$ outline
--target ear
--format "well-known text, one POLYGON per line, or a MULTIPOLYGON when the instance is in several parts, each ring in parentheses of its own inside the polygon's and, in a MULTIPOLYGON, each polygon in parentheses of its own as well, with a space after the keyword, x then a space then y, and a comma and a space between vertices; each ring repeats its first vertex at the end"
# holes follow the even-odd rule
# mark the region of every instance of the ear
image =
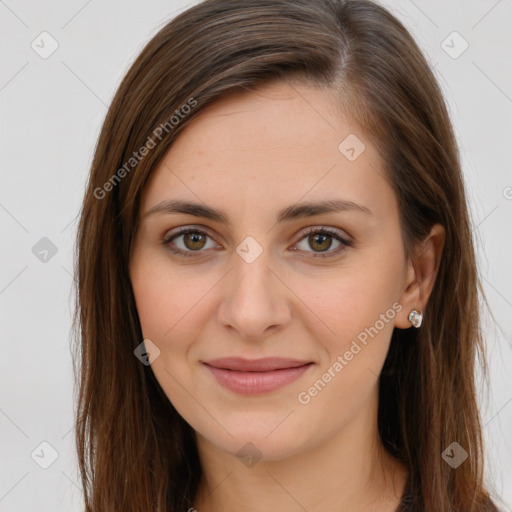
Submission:
POLYGON ((420 312, 424 311, 433 288, 440 264, 445 240, 445 228, 440 224, 434 224, 429 234, 423 241, 418 243, 414 250, 414 255, 408 260, 404 278, 402 292, 398 301, 403 307, 399 314, 395 318, 395 327, 405 329, 413 326, 408 319, 410 312, 414 309, 420 312))

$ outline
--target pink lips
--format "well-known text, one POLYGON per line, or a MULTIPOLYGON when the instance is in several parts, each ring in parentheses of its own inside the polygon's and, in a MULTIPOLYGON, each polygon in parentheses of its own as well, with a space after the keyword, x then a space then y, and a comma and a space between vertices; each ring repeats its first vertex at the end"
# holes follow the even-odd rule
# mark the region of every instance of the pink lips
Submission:
POLYGON ((277 358, 277 357, 252 360, 236 357, 229 357, 208 361, 203 363, 222 386, 234 392, 246 395, 254 395, 272 391, 281 388, 297 379, 314 364, 309 361, 302 361, 294 359, 277 358))

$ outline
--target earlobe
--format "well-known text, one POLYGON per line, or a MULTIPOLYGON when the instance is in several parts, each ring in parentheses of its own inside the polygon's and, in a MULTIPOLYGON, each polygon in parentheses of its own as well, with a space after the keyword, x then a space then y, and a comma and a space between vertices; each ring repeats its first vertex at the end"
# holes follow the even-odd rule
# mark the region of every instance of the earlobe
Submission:
POLYGON ((440 224, 433 225, 429 234, 425 239, 417 244, 412 261, 408 261, 408 267, 404 283, 404 289, 399 301, 403 307, 401 314, 397 316, 395 323, 396 327, 404 329, 412 326, 420 327, 423 317, 423 312, 426 306, 434 285, 440 265, 445 239, 445 228, 440 224))
POLYGON ((407 263, 407 269, 405 273, 403 284, 403 290, 398 302, 402 305, 402 309, 395 319, 395 327, 402 329, 410 328, 412 324, 409 318, 410 314, 414 309, 421 311, 419 304, 419 296, 420 298, 418 281, 416 275, 416 270, 412 261, 409 259, 407 263))

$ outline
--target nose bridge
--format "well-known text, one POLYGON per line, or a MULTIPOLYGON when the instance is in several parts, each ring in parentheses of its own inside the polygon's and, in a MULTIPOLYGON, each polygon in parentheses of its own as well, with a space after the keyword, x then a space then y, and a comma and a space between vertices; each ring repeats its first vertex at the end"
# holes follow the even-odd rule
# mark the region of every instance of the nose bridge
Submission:
POLYGON ((228 325, 237 330, 239 335, 244 338, 256 339, 262 336, 269 327, 274 326, 274 328, 284 325, 289 319, 289 306, 286 292, 286 288, 274 274, 273 266, 270 260, 270 251, 265 250, 256 255, 254 242, 249 240, 245 246, 243 241, 237 249, 237 254, 234 261, 234 267, 229 274, 229 284, 226 288, 220 307, 220 319, 224 325, 228 325))

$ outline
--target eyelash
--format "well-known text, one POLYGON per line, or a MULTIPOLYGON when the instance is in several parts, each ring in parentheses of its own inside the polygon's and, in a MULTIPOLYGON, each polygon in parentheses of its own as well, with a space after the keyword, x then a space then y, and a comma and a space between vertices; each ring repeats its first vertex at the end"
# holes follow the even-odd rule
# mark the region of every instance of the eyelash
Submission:
MULTIPOLYGON (((352 245, 352 241, 343 238, 338 232, 328 228, 320 228, 316 227, 311 229, 304 233, 297 243, 301 242, 305 238, 313 234, 326 234, 334 238, 341 243, 340 247, 332 251, 320 253, 311 252, 314 258, 326 258, 333 257, 352 245)), ((174 253, 180 256, 189 257, 194 257, 194 253, 205 252, 201 250, 195 251, 184 251, 175 247, 171 242, 175 239, 183 235, 194 233, 205 235, 210 238, 211 238, 206 231, 194 228, 184 228, 165 237, 161 242, 166 246, 174 253)))

